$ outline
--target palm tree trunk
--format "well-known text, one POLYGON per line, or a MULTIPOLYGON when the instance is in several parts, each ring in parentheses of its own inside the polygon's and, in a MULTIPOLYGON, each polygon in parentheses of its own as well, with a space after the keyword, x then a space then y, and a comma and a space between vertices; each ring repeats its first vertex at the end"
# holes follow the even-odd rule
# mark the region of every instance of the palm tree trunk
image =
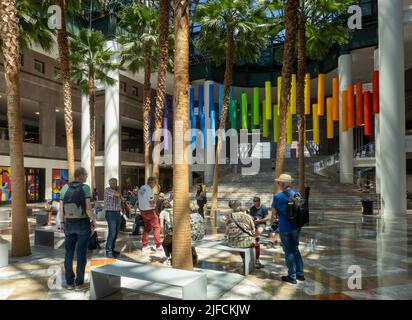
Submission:
POLYGON ((182 157, 182 161, 176 161, 177 153, 183 145, 183 150, 187 150, 188 142, 183 139, 185 133, 189 127, 188 93, 189 79, 189 18, 190 0, 174 0, 175 51, 174 58, 174 126, 173 153, 173 205, 174 209, 173 234, 172 263, 174 268, 189 270, 193 270, 193 266, 191 244, 191 237, 189 207, 189 169, 186 157, 182 157), (177 141, 177 137, 181 137, 184 141, 177 141))
POLYGON ((58 0, 57 3, 60 7, 62 11, 61 14, 61 29, 57 29, 57 36, 58 50, 59 54, 63 88, 64 108, 64 116, 66 135, 67 157, 69 177, 69 181, 73 181, 74 177, 75 164, 74 153, 73 130, 72 103, 71 78, 70 71, 68 39, 65 17, 65 0, 58 0))
POLYGON ((0 4, 0 35, 2 39, 2 48, 4 69, 6 85, 7 107, 9 138, 11 175, 12 217, 12 232, 11 255, 17 257, 30 255, 31 254, 27 216, 26 195, 23 144, 23 137, 22 114, 20 102, 20 90, 19 73, 20 63, 19 40, 19 33, 18 20, 15 0, 2 0, 0 4))
POLYGON ((150 44, 145 43, 145 47, 144 68, 144 81, 143 104, 143 122, 144 144, 145 170, 145 180, 146 182, 150 175, 150 150, 149 117, 151 102, 151 84, 150 80, 151 72, 151 55, 150 44))
POLYGON ((91 178, 91 190, 95 190, 94 189, 96 185, 95 174, 95 89, 94 70, 90 68, 88 78, 88 84, 89 106, 89 112, 90 134, 90 162, 91 166, 90 170, 91 178))
POLYGON ((305 172, 304 143, 304 123, 305 119, 304 114, 304 95, 305 81, 306 63, 305 59, 306 53, 306 18, 304 8, 300 8, 299 12, 298 33, 298 72, 297 79, 298 77, 297 90, 297 98, 298 130, 298 150, 299 156, 298 160, 299 176, 299 191, 303 196, 305 187, 305 172))
MULTIPOLYGON (((297 22, 298 0, 288 0, 285 6, 285 39, 283 59, 282 76, 281 104, 280 109, 279 134, 279 138, 277 146, 276 158, 275 179, 284 171, 284 162, 286 143, 286 132, 287 110, 289 109, 289 105, 291 85, 291 76, 293 64, 294 48, 297 31, 297 22)), ((277 186, 275 182, 275 193, 277 190, 277 186)))
MULTIPOLYGON (((165 96, 166 96, 166 78, 168 58, 168 47, 169 25, 169 0, 160 0, 159 21, 159 36, 158 45, 159 49, 158 58, 158 68, 157 91, 156 99, 155 118, 155 131, 162 128, 163 113, 165 96)), ((159 179, 159 166, 158 161, 153 161, 153 176, 159 179)), ((154 150, 156 150, 160 142, 156 141, 154 144, 154 150)))
MULTIPOLYGON (((226 62, 224 80, 224 90, 222 110, 221 119, 219 125, 219 129, 224 129, 226 121, 227 116, 230 97, 230 87, 232 83, 233 66, 234 52, 234 32, 233 28, 229 26, 227 36, 227 43, 226 62)), ((216 217, 217 202, 218 194, 219 172, 219 166, 218 162, 221 154, 223 143, 221 135, 218 135, 218 139, 217 144, 215 155, 215 161, 212 190, 211 211, 211 219, 215 221, 216 217)))

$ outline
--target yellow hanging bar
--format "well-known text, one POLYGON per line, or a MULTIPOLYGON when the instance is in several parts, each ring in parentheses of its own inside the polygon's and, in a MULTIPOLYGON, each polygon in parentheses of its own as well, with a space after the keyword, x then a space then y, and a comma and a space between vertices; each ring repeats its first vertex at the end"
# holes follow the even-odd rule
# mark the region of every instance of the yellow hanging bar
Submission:
POLYGON ((313 140, 315 144, 319 145, 320 140, 319 133, 319 121, 318 106, 317 104, 313 104, 312 108, 313 108, 312 112, 313 124, 313 140))
POLYGON ((305 98, 305 115, 310 115, 311 111, 310 98, 310 75, 308 72, 305 76, 305 92, 304 90, 305 95, 304 100, 305 98))
POLYGON ((290 105, 291 110, 291 114, 294 115, 296 114, 296 108, 297 110, 296 103, 297 105, 296 88, 296 74, 292 74, 291 85, 290 105))

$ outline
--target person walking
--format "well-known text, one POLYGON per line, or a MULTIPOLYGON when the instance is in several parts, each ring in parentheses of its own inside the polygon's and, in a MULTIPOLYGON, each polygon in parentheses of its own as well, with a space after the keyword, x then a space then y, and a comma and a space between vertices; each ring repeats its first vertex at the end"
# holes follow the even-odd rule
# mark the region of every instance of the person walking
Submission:
POLYGON ((301 229, 288 221, 287 214, 287 207, 289 200, 289 198, 294 196, 296 192, 290 187, 293 179, 289 174, 282 174, 275 180, 281 192, 275 193, 272 204, 272 213, 275 218, 278 219, 278 228, 284 252, 286 265, 288 269, 288 275, 281 277, 282 281, 296 284, 298 280, 305 281, 303 266, 303 261, 299 249, 299 240, 301 229))
POLYGON ((106 243, 106 257, 111 258, 115 258, 120 252, 113 250, 115 249, 115 245, 120 228, 121 224, 122 197, 118 189, 119 189, 116 178, 111 178, 109 181, 109 187, 105 188, 104 193, 104 206, 106 214, 106 219, 108 226, 108 235, 106 243))
POLYGON ((207 202, 206 191, 203 190, 203 188, 202 184, 198 184, 197 189, 196 196, 197 204, 199 208, 199 212, 198 212, 204 219, 204 207, 206 206, 207 202))
POLYGON ((80 167, 74 171, 74 180, 62 188, 60 196, 61 202, 61 229, 65 234, 65 258, 64 262, 67 290, 80 289, 84 286, 84 279, 85 269, 87 262, 87 251, 89 239, 91 235, 91 231, 96 227, 96 221, 92 213, 91 200, 91 189, 86 183, 88 174, 84 168, 80 167), (75 250, 77 253, 77 258, 76 275, 73 270, 73 261, 75 250))
POLYGON ((142 218, 143 218, 145 227, 142 238, 142 252, 146 252, 151 250, 148 244, 149 234, 153 228, 154 240, 156 247, 156 251, 162 253, 163 250, 160 238, 160 227, 158 215, 156 211, 156 200, 154 196, 153 190, 156 185, 156 177, 149 177, 147 183, 140 188, 138 194, 138 203, 142 218))

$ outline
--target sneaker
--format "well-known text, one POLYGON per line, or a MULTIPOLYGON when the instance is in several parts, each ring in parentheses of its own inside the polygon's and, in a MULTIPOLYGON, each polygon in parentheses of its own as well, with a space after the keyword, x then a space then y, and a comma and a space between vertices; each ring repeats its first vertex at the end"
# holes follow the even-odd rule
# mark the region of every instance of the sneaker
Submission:
POLYGON ((142 252, 147 252, 151 251, 152 248, 148 246, 146 246, 142 248, 142 252))
POLYGON ((288 276, 282 276, 281 279, 282 281, 294 284, 297 284, 297 281, 296 280, 291 278, 288 276))
POLYGON ((164 252, 163 247, 159 246, 161 247, 156 247, 156 253, 160 254, 164 254, 164 252))
POLYGON ((66 289, 69 290, 75 290, 75 285, 73 284, 67 284, 66 289))
POLYGON ((264 268, 264 265, 259 261, 258 260, 255 264, 255 268, 258 269, 264 268))
POLYGON ((110 252, 106 252, 106 257, 108 258, 112 258, 113 259, 117 257, 114 253, 110 252))
POLYGON ((114 255, 120 255, 120 252, 115 250, 113 250, 114 255))
POLYGON ((75 291, 80 291, 84 290, 88 288, 88 285, 84 283, 83 284, 77 285, 75 287, 75 291))
POLYGON ((297 280, 301 281, 305 281, 305 277, 303 276, 297 276, 297 280))

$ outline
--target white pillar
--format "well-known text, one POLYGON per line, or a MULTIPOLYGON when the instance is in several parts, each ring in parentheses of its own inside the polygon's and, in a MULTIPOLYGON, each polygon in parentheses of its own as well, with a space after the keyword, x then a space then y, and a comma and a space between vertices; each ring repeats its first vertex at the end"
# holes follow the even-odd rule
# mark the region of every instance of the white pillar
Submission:
POLYGON ((205 115, 205 129, 206 133, 205 142, 205 170, 204 175, 205 179, 205 183, 210 185, 213 180, 213 175, 214 165, 209 163, 213 163, 214 159, 214 154, 215 154, 214 150, 210 150, 216 146, 210 144, 209 141, 210 138, 207 133, 210 128, 209 105, 210 100, 209 97, 209 85, 215 85, 213 81, 208 80, 204 82, 204 106, 203 110, 205 115))
MULTIPOLYGON (((340 183, 353 183, 353 129, 348 129, 346 132, 342 132, 342 98, 341 93, 339 96, 340 105, 339 138, 339 155, 340 177, 340 183)), ((341 55, 338 60, 338 64, 339 82, 340 92, 347 90, 348 85, 352 80, 352 57, 350 53, 341 55)))
POLYGON ((81 115, 81 166, 86 169, 89 175, 86 182, 90 187, 91 183, 91 176, 90 174, 91 170, 90 147, 90 119, 88 95, 82 94, 81 103, 81 108, 82 112, 81 115))
MULTIPOLYGON (((381 192, 381 183, 380 162, 380 119, 379 114, 375 114, 374 116, 375 130, 375 167, 376 189, 376 193, 380 194, 381 192)), ((374 52, 374 70, 379 70, 379 50, 377 47, 374 52)))
POLYGON ((382 208, 384 216, 391 216, 402 215, 406 213, 406 168, 405 145, 405 96, 404 37, 403 14, 403 0, 378 0, 378 15, 380 86, 380 129, 384 134, 380 135, 380 159, 382 208))
POLYGON ((52 170, 53 168, 48 164, 45 169, 45 199, 52 199, 52 170))
MULTIPOLYGON (((120 92, 119 87, 119 70, 108 72, 108 75, 115 80, 115 84, 112 86, 105 85, 105 140, 104 163, 104 185, 108 187, 108 180, 111 178, 117 178, 120 183, 120 128, 120 119, 119 96, 120 92)), ((111 40, 107 42, 107 48, 119 52, 119 46, 115 40, 111 40)))

